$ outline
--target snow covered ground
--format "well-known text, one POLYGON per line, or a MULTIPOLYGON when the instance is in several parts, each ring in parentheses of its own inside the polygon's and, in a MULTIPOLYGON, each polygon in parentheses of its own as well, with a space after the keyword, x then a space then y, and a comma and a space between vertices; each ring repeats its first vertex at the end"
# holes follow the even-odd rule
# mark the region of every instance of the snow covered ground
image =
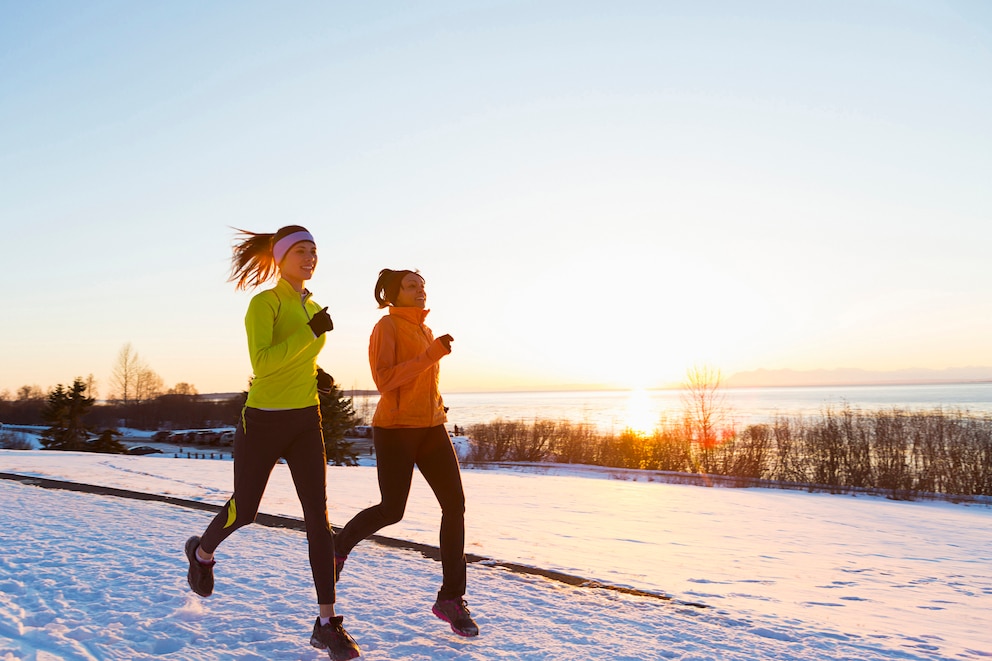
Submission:
MULTIPOLYGON (((465 469, 468 552, 495 561, 470 563, 468 603, 483 632, 477 639, 460 639, 429 611, 440 580, 440 565, 415 551, 364 542, 351 555, 338 589, 338 611, 368 659, 610 659, 752 660, 992 659, 992 508, 760 489, 729 489, 610 479, 610 473, 569 474, 563 467, 560 473, 465 469), (548 569, 672 599, 577 586, 509 570, 499 563, 548 569)), ((202 531, 212 514, 180 505, 44 488, 12 480, 0 482, 0 659, 326 659, 307 643, 316 608, 302 531, 256 525, 240 530, 218 550, 217 589, 210 599, 196 598, 185 584, 184 540, 202 531)), ((232 482, 230 460, 0 450, 0 472, 45 477, 219 504, 227 499, 232 482)), ((379 498, 374 467, 328 467, 330 517, 336 527, 379 498)), ((435 546, 440 512, 428 487, 417 478, 404 521, 381 532, 383 536, 435 546)), ((286 466, 274 470, 261 511, 301 517, 286 466)))

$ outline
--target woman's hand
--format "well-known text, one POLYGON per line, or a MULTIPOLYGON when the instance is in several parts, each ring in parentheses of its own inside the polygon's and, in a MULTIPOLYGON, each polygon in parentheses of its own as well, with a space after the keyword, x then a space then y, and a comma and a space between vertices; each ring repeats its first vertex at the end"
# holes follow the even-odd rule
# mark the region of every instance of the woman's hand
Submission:
POLYGON ((318 392, 326 394, 331 393, 335 384, 333 377, 324 371, 322 368, 318 367, 316 377, 318 392))
POLYGON ((453 337, 449 334, 445 334, 438 338, 438 339, 443 345, 447 351, 451 352, 451 342, 453 342, 453 337))
POLYGON ((319 337, 326 332, 333 330, 333 323, 330 316, 327 312, 327 308, 326 306, 316 314, 307 322, 316 337, 319 337))

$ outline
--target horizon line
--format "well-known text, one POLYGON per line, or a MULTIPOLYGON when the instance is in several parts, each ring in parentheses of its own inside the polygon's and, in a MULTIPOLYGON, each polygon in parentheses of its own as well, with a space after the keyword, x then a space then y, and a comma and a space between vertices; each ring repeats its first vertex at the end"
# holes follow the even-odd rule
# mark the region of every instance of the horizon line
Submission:
MULTIPOLYGON (((969 385, 992 384, 992 377, 973 379, 924 379, 886 380, 855 382, 762 383, 731 385, 721 383, 719 387, 723 389, 797 388, 836 387, 920 386, 931 385, 969 385)), ((444 391, 450 394, 513 394, 571 392, 577 393, 586 392, 630 392, 643 390, 650 391, 684 390, 683 384, 668 384, 670 385, 639 387, 614 387, 594 385, 577 387, 544 387, 513 389, 453 389, 444 391)), ((371 388, 342 388, 341 392, 347 396, 358 395, 377 395, 378 391, 371 388)), ((239 392, 225 392, 199 393, 199 397, 233 396, 243 394, 239 392)))

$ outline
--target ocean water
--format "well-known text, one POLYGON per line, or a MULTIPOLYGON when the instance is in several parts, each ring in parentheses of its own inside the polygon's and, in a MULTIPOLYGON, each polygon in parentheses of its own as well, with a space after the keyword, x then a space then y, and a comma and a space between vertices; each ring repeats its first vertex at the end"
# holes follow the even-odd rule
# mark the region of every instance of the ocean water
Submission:
MULTIPOLYGON (((631 391, 452 393, 443 395, 448 409, 449 426, 466 427, 499 419, 531 422, 536 419, 567 420, 592 424, 604 431, 620 431, 627 427, 647 431, 653 429, 661 419, 677 417, 683 409, 682 392, 677 390, 641 390, 631 391)), ((957 410, 992 416, 992 383, 968 383, 964 384, 751 388, 725 388, 718 391, 726 417, 741 424, 766 421, 778 415, 815 415, 829 408, 836 410, 845 406, 861 410, 898 409, 909 410, 957 410)), ((376 399, 356 397, 354 404, 360 415, 370 414, 376 399)))

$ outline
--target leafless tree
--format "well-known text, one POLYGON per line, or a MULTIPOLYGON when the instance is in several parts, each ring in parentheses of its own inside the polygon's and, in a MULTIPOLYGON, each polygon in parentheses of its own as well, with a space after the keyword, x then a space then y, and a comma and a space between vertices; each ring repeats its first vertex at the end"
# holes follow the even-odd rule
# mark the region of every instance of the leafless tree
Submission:
POLYGON ((722 379, 720 370, 707 366, 694 366, 687 371, 681 396, 686 424, 699 457, 699 469, 707 473, 714 470, 714 450, 720 438, 720 433, 726 419, 727 411, 724 395, 720 390, 722 379))
POLYGON ((88 396, 96 400, 98 396, 97 391, 97 382, 93 374, 91 372, 84 381, 86 386, 86 391, 88 396))
POLYGON ((139 373, 143 367, 139 357, 129 342, 123 345, 118 354, 117 360, 112 370, 111 377, 112 397, 126 406, 133 401, 139 373))
POLYGON ((18 388, 16 397, 17 401, 22 401, 43 400, 47 397, 39 385, 25 385, 18 388))
POLYGON ((148 367, 141 359, 130 343, 126 343, 121 348, 111 374, 112 398, 121 404, 125 427, 134 405, 149 401, 162 394, 164 387, 161 377, 148 367))
POLYGON ((136 371, 136 378, 134 386, 134 402, 137 403, 145 402, 155 398, 163 392, 164 384, 160 376, 148 367, 143 365, 136 371))

